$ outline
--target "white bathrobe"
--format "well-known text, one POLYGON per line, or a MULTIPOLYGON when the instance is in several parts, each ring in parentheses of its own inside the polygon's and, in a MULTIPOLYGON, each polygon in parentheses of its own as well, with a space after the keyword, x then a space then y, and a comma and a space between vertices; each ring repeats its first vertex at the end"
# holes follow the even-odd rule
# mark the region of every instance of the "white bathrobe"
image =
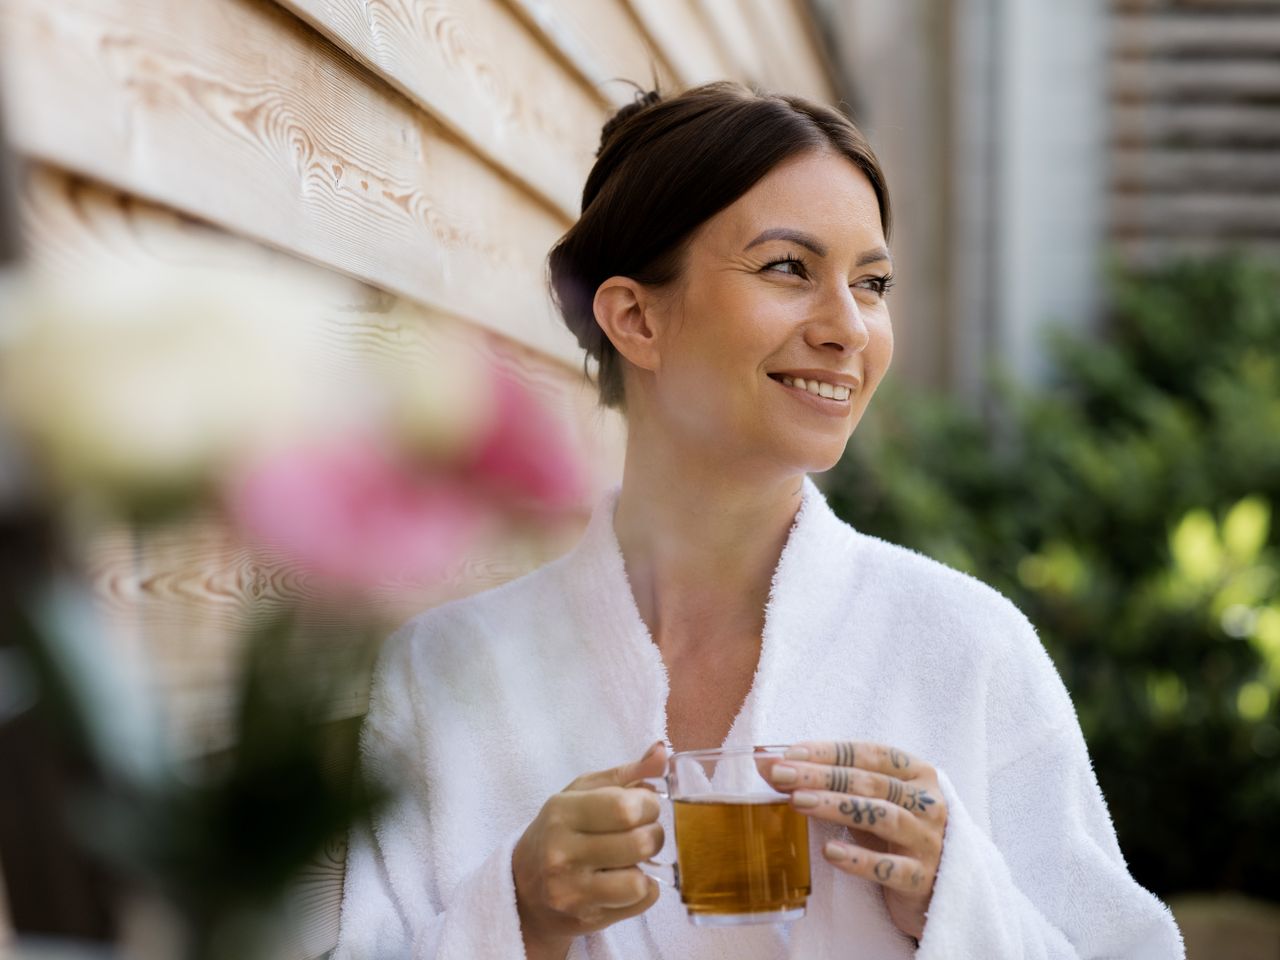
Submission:
MULTIPOLYGON (((949 809, 942 857, 920 947, 892 925, 879 885, 838 871, 821 857, 822 844, 843 828, 811 821, 812 892, 806 917, 792 924, 717 929, 691 926, 673 889, 644 914, 573 942, 570 960, 657 958, 707 960, 901 958, 996 960, 1000 958, 1179 958, 1185 952, 1169 909, 1130 878, 1068 694, 1030 624, 1011 603, 986 585, 923 556, 858 532, 834 515, 818 487, 806 476, 801 504, 771 583, 758 669, 726 744, 785 743, 808 739, 858 739, 896 746, 935 765, 949 809)), ((352 833, 337 957, 341 960, 514 960, 524 957, 511 868, 513 845, 546 800, 577 776, 638 758, 655 739, 665 738, 668 680, 662 659, 636 609, 612 523, 619 487, 599 501, 581 540, 566 556, 500 587, 426 611, 390 638, 377 672, 362 748, 374 772, 401 778, 406 790, 374 828, 352 833)), ((668 859, 674 854, 669 810, 664 811, 668 859)))

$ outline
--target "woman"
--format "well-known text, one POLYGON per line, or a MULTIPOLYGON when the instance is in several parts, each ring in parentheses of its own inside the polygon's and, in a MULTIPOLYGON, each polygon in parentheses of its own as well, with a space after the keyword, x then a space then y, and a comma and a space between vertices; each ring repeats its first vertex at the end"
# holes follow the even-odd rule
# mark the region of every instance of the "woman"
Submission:
POLYGON ((428 611, 393 636, 378 671, 363 744, 373 772, 402 781, 405 792, 370 832, 352 834, 339 958, 828 958, 1181 957, 1181 941, 1168 909, 1129 877, 1067 693, 1026 619, 992 589, 919 555, 858 533, 836 518, 807 474, 834 466, 890 363, 893 341, 886 296, 892 282, 887 185, 869 145, 843 115, 796 97, 758 95, 734 83, 714 83, 666 99, 650 92, 609 121, 583 195, 582 217, 550 253, 550 278, 562 315, 598 368, 601 402, 626 411, 628 437, 623 482, 598 503, 583 538, 567 556, 502 587, 428 611), (634 866, 661 849, 671 821, 637 779, 661 773, 669 749, 774 742, 794 744, 772 779, 812 821, 813 891, 805 918, 789 926, 691 927, 678 901, 634 866))

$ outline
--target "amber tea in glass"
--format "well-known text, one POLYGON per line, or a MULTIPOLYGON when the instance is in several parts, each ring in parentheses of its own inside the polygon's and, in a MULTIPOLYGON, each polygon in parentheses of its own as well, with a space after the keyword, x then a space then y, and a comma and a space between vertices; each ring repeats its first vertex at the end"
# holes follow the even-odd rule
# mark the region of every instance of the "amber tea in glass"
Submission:
POLYGON ((810 885, 808 819, 792 808, 787 797, 770 788, 765 774, 769 765, 782 759, 783 747, 746 747, 682 752, 672 756, 663 786, 673 805, 677 859, 673 876, 691 920, 698 925, 733 925, 745 923, 791 921, 803 916, 810 885))

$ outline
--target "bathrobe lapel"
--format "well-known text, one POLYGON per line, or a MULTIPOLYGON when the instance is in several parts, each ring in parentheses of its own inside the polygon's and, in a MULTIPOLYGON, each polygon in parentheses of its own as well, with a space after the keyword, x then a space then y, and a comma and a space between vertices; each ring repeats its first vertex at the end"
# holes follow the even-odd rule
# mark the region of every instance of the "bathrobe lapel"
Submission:
MULTIPOLYGON (((729 731, 726 744, 777 742, 792 736, 790 699, 806 696, 806 661, 833 642, 848 612, 841 593, 847 588, 849 564, 856 550, 856 535, 831 509, 815 482, 805 475, 801 502, 772 579, 766 607, 760 657, 750 690, 729 731)), ((609 688, 609 698, 622 728, 653 731, 653 736, 666 738, 666 705, 670 682, 660 654, 638 612, 612 522, 621 488, 615 486, 600 498, 583 536, 564 563, 565 591, 576 625, 609 688)))

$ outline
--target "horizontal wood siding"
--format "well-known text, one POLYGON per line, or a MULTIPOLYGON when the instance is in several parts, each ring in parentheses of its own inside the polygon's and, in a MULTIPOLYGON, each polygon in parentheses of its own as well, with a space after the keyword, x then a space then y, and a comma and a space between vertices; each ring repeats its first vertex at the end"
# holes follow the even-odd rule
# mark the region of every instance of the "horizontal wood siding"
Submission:
MULTIPOLYGON (((224 747, 231 706, 226 697, 238 633, 285 602, 315 598, 315 589, 301 572, 283 564, 265 564, 212 519, 198 520, 141 537, 127 527, 102 534, 86 547, 88 571, 102 607, 117 631, 138 634, 158 668, 157 679, 184 742, 197 751, 224 747)), ((358 282, 316 267, 315 287, 324 291, 323 337, 332 358, 326 366, 337 381, 357 365, 376 365, 390 355, 429 367, 443 342, 459 343, 509 370, 543 401, 568 432, 591 469, 590 501, 621 473, 623 432, 619 416, 596 409, 592 391, 573 370, 517 343, 358 282)), ((196 264, 216 262, 237 268, 267 272, 288 257, 135 198, 41 166, 31 170, 22 211, 35 267, 55 275, 81 275, 93 265, 196 264)), ((369 610, 390 628, 419 609, 504 582, 563 552, 576 536, 589 502, 580 516, 536 541, 504 540, 480 545, 440 583, 390 585, 369 610)), ((334 706, 335 718, 363 711, 362 691, 353 691, 353 699, 334 706)))
POLYGON ((222 0, 185 5, 178 30, 170 0, 5 0, 0 28, 6 115, 20 151, 191 214, 403 296, 454 313, 572 364, 579 357, 578 345, 551 310, 543 285, 544 253, 570 222, 488 166, 437 121, 396 94, 287 12, 265 0, 222 0))
POLYGON ((1275 0, 1113 0, 1111 66, 1110 234, 1117 250, 1129 261, 1149 264, 1175 255, 1201 255, 1234 248, 1273 260, 1280 245, 1280 3, 1275 0))
MULTIPOLYGON (((224 264, 262 270, 306 264, 328 307, 320 321, 334 376, 393 357, 429 365, 444 341, 457 342, 507 367, 548 405, 592 468, 587 500, 561 526, 536 536, 482 542, 438 584, 389 584, 368 610, 389 627, 426 607, 505 582, 558 556, 576 542, 594 499, 621 476, 626 431, 621 416, 596 408, 593 385, 583 382, 580 350, 553 310, 544 286, 545 253, 579 213, 580 192, 607 116, 635 94, 625 80, 666 89, 725 76, 834 103, 837 96, 803 3, 794 0, 58 0, 0 0, 0 108, 6 141, 26 164, 20 206, 25 245, 33 267, 70 280, 102 264, 224 264)), ((246 551, 212 516, 144 535, 126 526, 102 531, 79 546, 111 640, 143 652, 183 748, 205 752, 230 747, 230 694, 241 632, 280 604, 312 596, 316 588, 299 569, 246 551)), ((293 907, 305 922, 292 954, 314 958, 332 947, 336 934, 344 851, 336 842, 298 887, 293 907)), ((334 724, 358 722, 368 696, 358 679, 331 704, 334 724)))

